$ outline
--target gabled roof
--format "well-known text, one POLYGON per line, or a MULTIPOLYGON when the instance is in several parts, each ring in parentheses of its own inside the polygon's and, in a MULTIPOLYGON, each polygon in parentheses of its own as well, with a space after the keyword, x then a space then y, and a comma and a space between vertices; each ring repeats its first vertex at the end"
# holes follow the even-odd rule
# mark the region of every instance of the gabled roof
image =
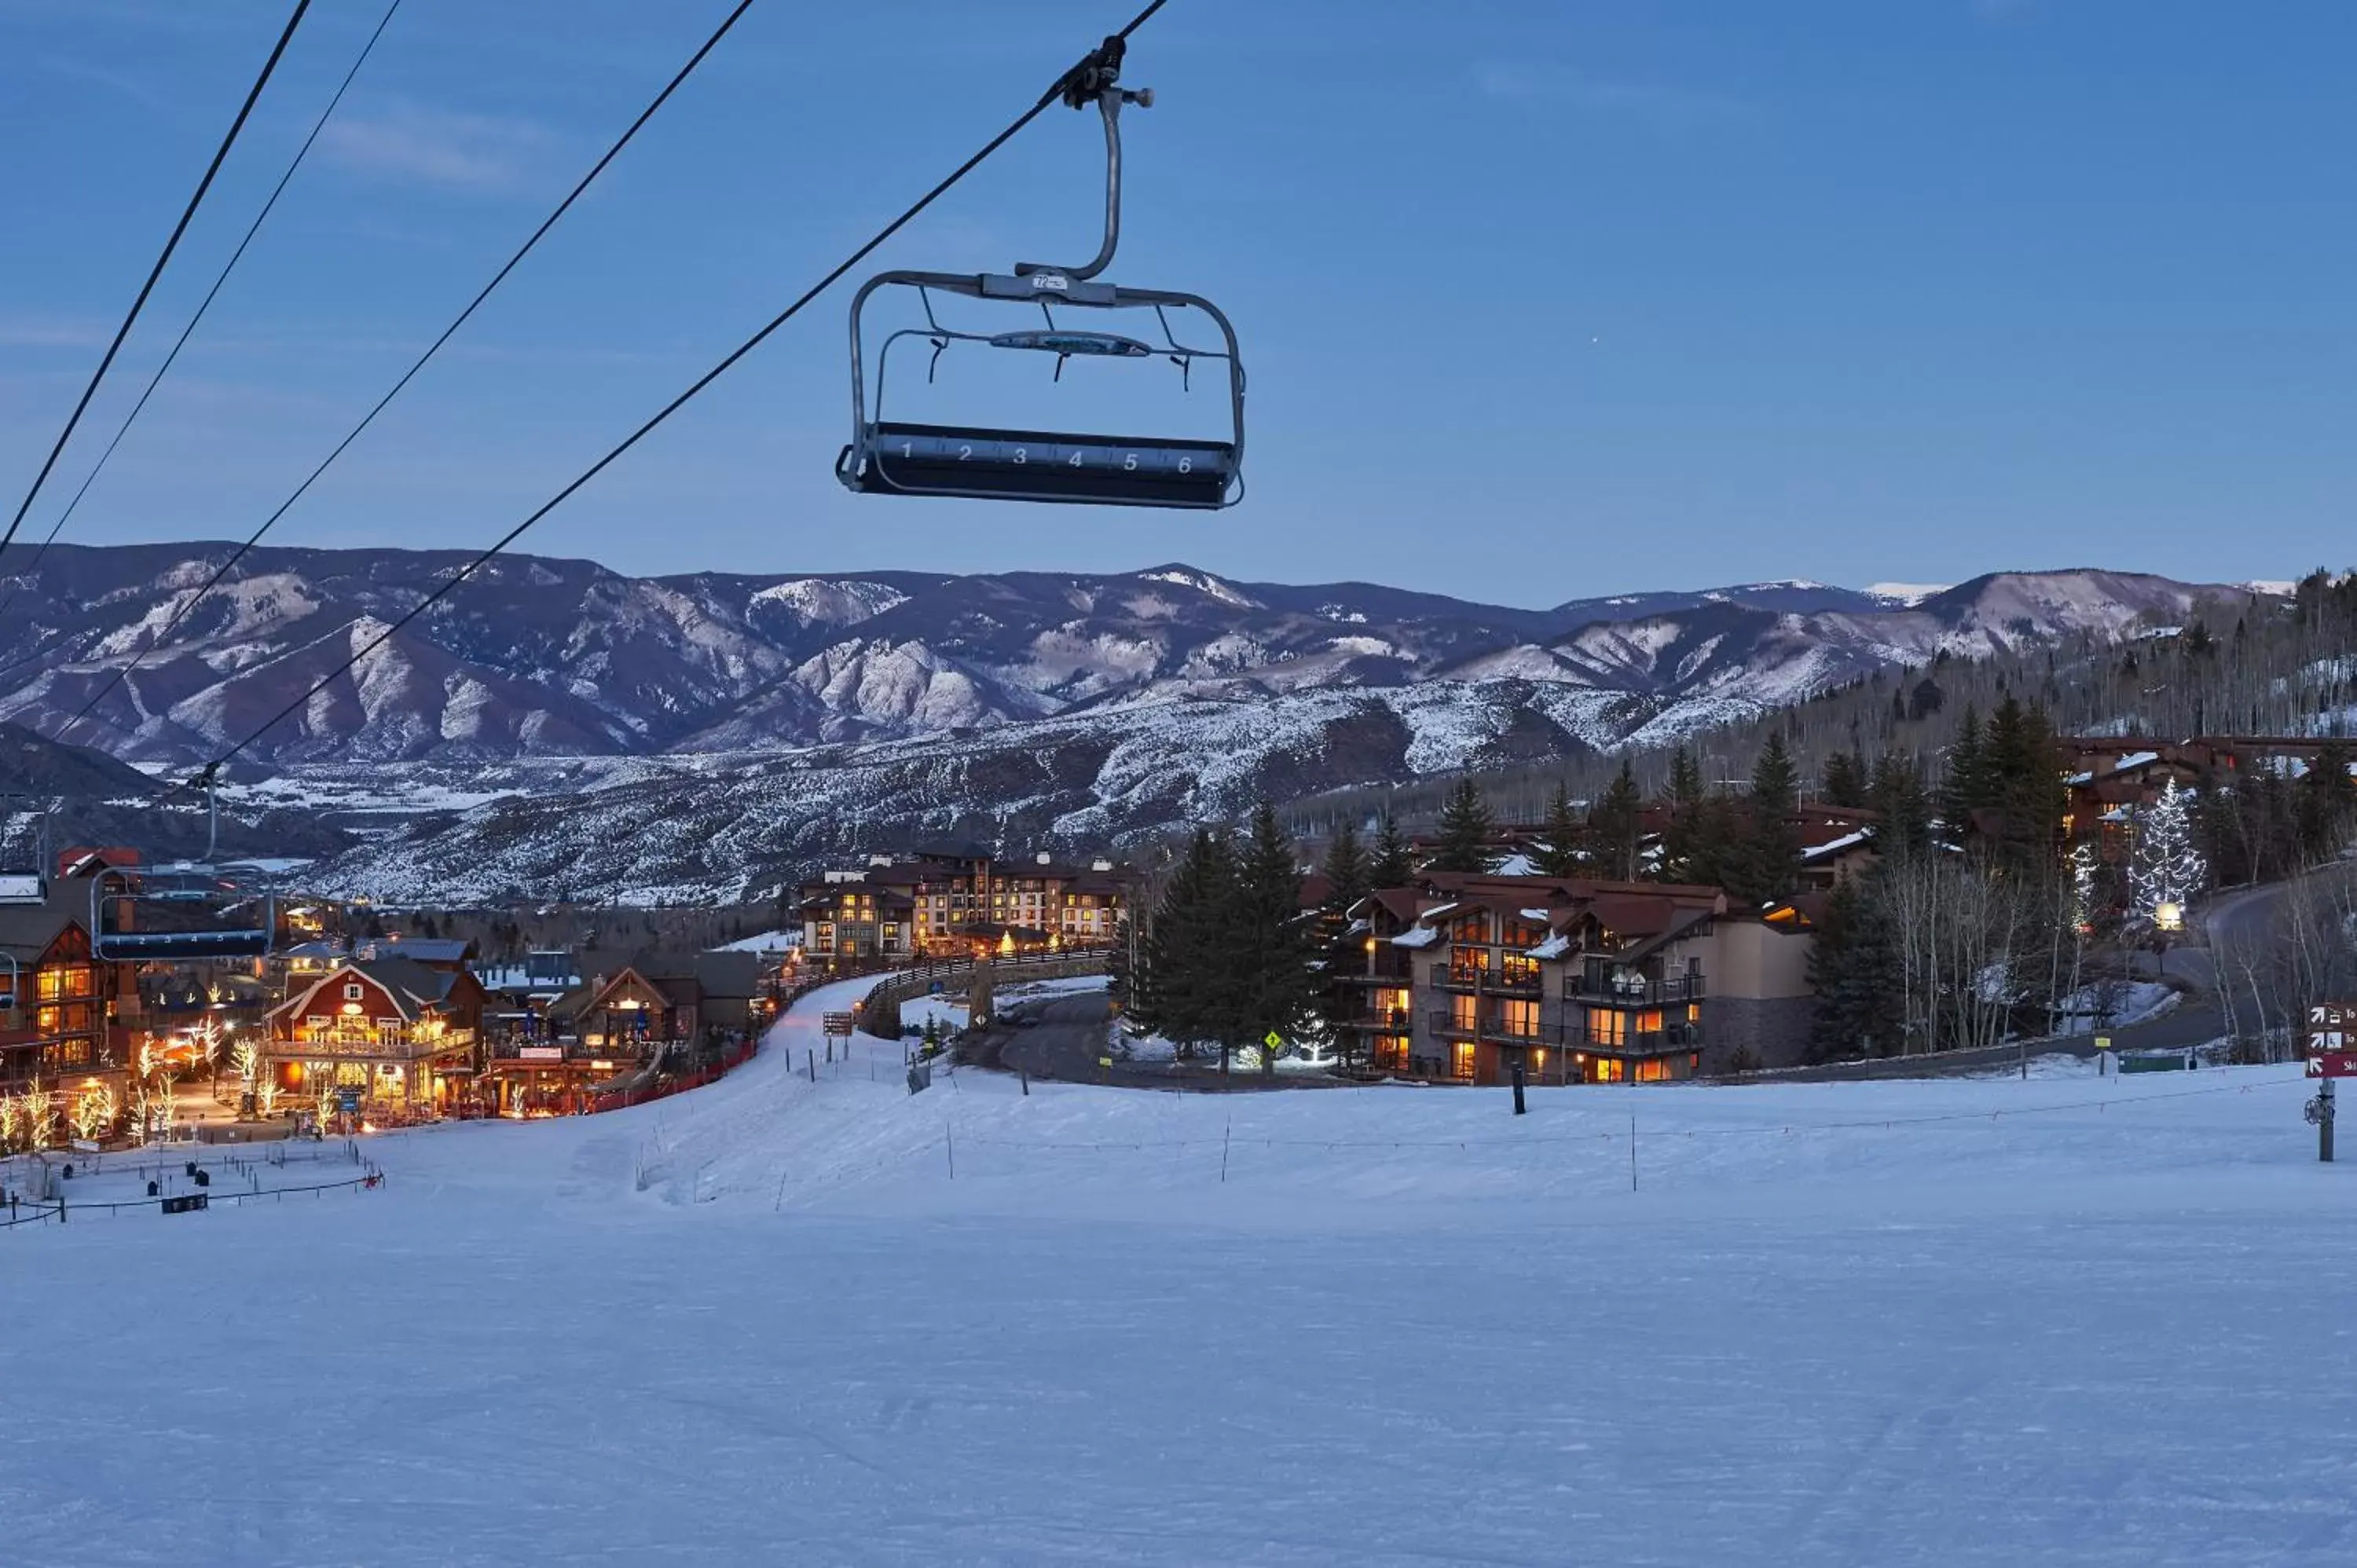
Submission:
POLYGON ((269 1012, 269 1016, 302 1017, 310 1015, 313 1003, 326 988, 341 985, 355 976, 375 985, 385 993, 404 1021, 414 1021, 425 1013, 445 1007, 458 976, 454 972, 433 969, 407 959, 385 959, 345 961, 326 972, 269 1012))

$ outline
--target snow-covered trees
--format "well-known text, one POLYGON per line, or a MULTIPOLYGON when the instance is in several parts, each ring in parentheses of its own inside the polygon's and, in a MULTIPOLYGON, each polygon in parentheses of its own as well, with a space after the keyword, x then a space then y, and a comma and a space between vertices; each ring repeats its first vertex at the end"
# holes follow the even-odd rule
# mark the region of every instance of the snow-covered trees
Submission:
POLYGON ((2166 784, 2157 802, 2136 813, 2130 885, 2135 913, 2163 926, 2181 917, 2183 909, 2208 884, 2208 863, 2195 841, 2191 798, 2171 779, 2166 784))

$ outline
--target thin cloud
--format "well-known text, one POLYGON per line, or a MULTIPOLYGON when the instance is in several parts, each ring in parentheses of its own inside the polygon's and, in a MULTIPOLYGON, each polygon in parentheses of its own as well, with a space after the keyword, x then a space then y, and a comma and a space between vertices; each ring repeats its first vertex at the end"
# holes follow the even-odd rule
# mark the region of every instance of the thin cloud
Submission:
POLYGON ((108 329, 95 319, 38 315, 0 315, 0 346, 21 348, 80 348, 102 346, 108 340, 108 329))
POLYGON ((1501 61, 1480 62, 1473 71, 1474 91, 1493 101, 1540 107, 1557 107, 1587 113, 1633 119, 1663 130, 1683 130, 1738 116, 1744 105, 1724 95, 1675 84, 1584 77, 1546 64, 1501 61))
POLYGON ((75 81, 99 86, 149 111, 160 110, 164 102, 160 94, 134 77, 116 70, 64 56, 44 55, 38 58, 38 67, 51 74, 75 81))
POLYGON ((554 138, 534 122, 439 109, 408 101, 392 101, 372 109, 340 115, 324 129, 317 145, 332 163, 363 173, 459 189, 496 192, 522 183, 531 162, 554 138))

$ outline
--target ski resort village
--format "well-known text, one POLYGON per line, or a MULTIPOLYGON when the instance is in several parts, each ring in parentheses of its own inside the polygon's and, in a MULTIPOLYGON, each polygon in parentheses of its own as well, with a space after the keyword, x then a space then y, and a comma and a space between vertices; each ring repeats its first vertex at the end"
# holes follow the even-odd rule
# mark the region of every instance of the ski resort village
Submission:
POLYGON ((2348 424, 2357 6, 2074 0, 1387 5, 1178 0, 791 6, 778 0, 0 0, 0 1568, 2352 1568, 2357 1541, 2357 1164, 2335 1142, 2357 1051, 2357 466, 2348 424))

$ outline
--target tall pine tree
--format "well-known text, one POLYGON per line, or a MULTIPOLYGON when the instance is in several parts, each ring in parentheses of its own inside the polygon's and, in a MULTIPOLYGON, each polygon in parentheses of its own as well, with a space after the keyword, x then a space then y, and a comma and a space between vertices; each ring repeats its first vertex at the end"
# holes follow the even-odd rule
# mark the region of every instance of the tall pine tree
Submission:
POLYGON ((1798 804, 1798 773, 1780 732, 1771 732, 1755 763, 1746 828, 1727 884, 1728 892, 1739 902, 1756 907, 1788 896, 1797 883, 1798 854, 1792 816, 1798 804))
POLYGON ((1412 881, 1415 869, 1407 840, 1398 828, 1395 818, 1387 811, 1382 817, 1369 867, 1369 880, 1372 887, 1378 890, 1405 887, 1412 881))
POLYGON ((1369 858, 1360 843, 1355 827, 1346 820, 1337 831, 1329 845, 1321 870, 1329 886, 1326 905, 1338 915, 1344 915, 1372 889, 1369 858))
POLYGON ((1551 800, 1542 832, 1542 842, 1536 862, 1541 872, 1547 876, 1568 878, 1578 875, 1582 868, 1585 829, 1571 802, 1566 785, 1558 780, 1551 800))
POLYGON ((1869 785, 1867 766, 1854 743, 1851 750, 1835 753, 1826 759, 1824 777, 1824 797, 1832 804, 1846 808, 1862 808, 1867 805, 1869 785))
POLYGON ((1948 843, 1962 843, 1970 834, 1974 811, 1992 804, 1986 754, 1982 724, 1975 706, 1968 704, 1947 757, 1947 763, 1939 795, 1938 809, 1948 843))
POLYGON ((1588 814, 1587 833, 1590 859, 1601 878, 1631 882, 1636 879, 1641 845, 1643 801, 1629 759, 1624 756, 1619 772, 1588 814))
POLYGON ((1709 886, 1717 884, 1717 857, 1698 855, 1697 849, 1706 826, 1703 821, 1706 795, 1701 771, 1690 749, 1682 744, 1672 754, 1663 800, 1667 820, 1663 846, 1662 879, 1672 883, 1709 886))
POLYGON ((1869 805, 1884 818, 1874 838, 1877 853, 1886 859, 1901 859, 1930 849, 1932 806, 1925 789, 1920 769, 1911 758, 1891 750, 1878 758, 1869 791, 1869 805))
POLYGON ((1168 881, 1141 943, 1137 971, 1131 978, 1136 1021, 1189 1053, 1199 1045, 1224 1045, 1233 1033, 1235 976, 1231 962, 1231 924, 1237 876, 1234 858, 1225 835, 1200 827, 1168 881))
MULTIPOLYGON (((1229 944, 1235 966, 1235 1007, 1221 1042, 1230 1047, 1261 1044, 1270 1035, 1290 1039, 1315 1017, 1319 987, 1308 918, 1301 905, 1301 878, 1295 844, 1283 833, 1273 807, 1264 801, 1254 811, 1237 865, 1231 903, 1232 931, 1229 944)), ((1275 1051, 1262 1049, 1263 1073, 1275 1072, 1275 1051)))
POLYGON ((1461 778, 1446 801, 1440 818, 1436 851, 1427 866, 1431 871, 1480 873, 1491 870, 1494 820, 1479 787, 1470 777, 1461 778))
POLYGON ((1903 1039, 1902 978, 1892 921, 1867 883, 1846 876, 1836 883, 1817 928, 1808 961, 1809 982, 1817 1000, 1811 1055, 1818 1061, 1898 1054, 1903 1039))

